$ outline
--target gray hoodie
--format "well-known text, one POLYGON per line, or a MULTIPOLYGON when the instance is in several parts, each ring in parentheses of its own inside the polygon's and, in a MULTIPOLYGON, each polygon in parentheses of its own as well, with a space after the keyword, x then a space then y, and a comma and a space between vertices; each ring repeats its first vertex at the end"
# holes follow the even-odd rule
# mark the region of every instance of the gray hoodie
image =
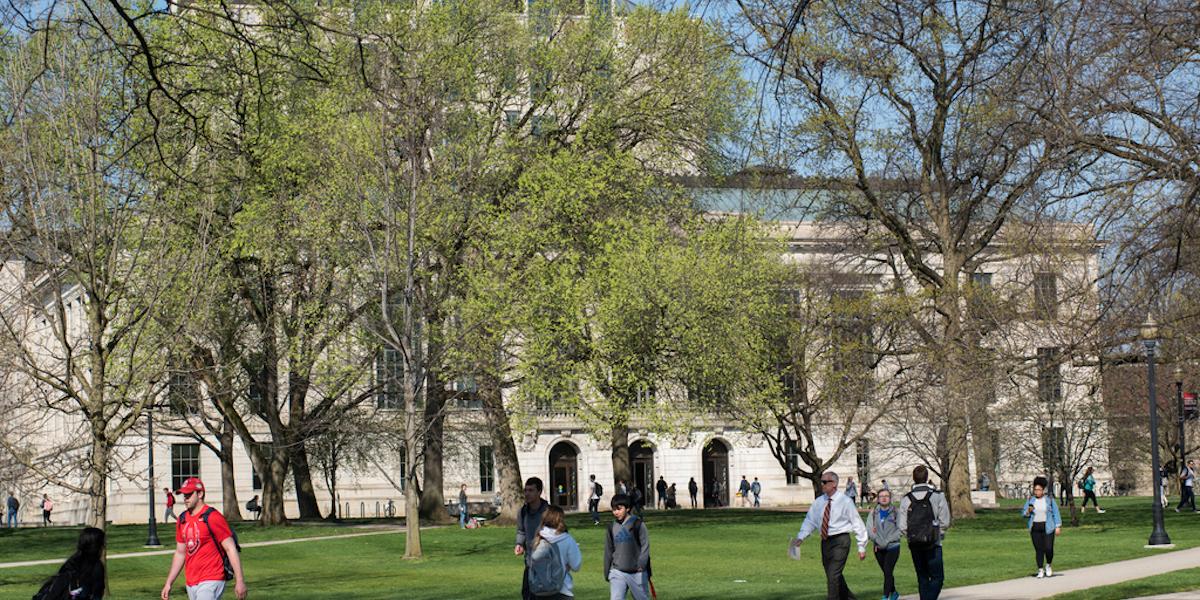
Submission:
POLYGON ((613 522, 609 525, 606 536, 604 560, 604 577, 607 582, 610 570, 614 568, 622 572, 631 573, 650 570, 650 549, 647 529, 641 518, 631 514, 622 522, 613 522))
POLYGON ((522 506, 518 514, 515 545, 523 545, 525 562, 527 566, 532 563, 532 551, 536 534, 542 527, 541 523, 548 504, 543 498, 537 511, 530 510, 528 504, 522 506))
MULTIPOLYGON (((944 495, 928 484, 917 484, 912 487, 911 493, 914 498, 921 500, 929 495, 935 518, 935 523, 939 528, 940 532, 938 538, 937 545, 942 545, 942 540, 951 522, 951 516, 949 507, 944 495)), ((907 517, 910 506, 909 494, 902 497, 898 519, 898 523, 902 538, 907 536, 907 517)))
POLYGON ((898 522, 899 508, 894 504, 890 504, 888 510, 888 517, 882 520, 880 512, 881 507, 877 506, 872 509, 869 516, 867 525, 870 538, 877 548, 886 549, 893 547, 898 547, 901 539, 901 534, 898 522))

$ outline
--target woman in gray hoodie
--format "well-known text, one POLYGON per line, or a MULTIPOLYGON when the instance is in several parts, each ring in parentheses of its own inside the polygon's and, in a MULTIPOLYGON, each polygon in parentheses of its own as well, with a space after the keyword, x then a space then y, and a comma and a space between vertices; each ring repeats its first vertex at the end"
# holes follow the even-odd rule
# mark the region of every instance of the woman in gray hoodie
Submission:
POLYGON ((876 499, 877 504, 870 512, 868 520, 868 534, 874 545, 874 554, 884 576, 883 600, 897 600, 899 595, 895 588, 893 572, 899 556, 901 535, 897 519, 898 509, 891 504, 891 492, 885 488, 878 492, 876 499))

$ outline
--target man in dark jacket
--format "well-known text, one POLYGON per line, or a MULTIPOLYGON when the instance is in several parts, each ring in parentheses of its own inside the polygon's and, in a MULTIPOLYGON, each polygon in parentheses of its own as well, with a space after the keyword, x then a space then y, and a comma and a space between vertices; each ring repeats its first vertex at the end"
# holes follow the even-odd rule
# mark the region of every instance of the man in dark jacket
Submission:
POLYGON ((897 515, 899 528, 904 539, 909 537, 910 512, 914 503, 928 501, 933 513, 933 526, 936 530, 933 543, 928 544, 914 544, 910 538, 909 547, 918 581, 919 596, 921 600, 936 600, 939 596, 944 580, 942 541, 951 521, 951 515, 948 503, 944 495, 928 483, 928 470, 923 464, 913 470, 913 485, 911 491, 902 498, 900 509, 897 515))
POLYGON ((514 551, 515 556, 524 556, 525 564, 522 586, 522 600, 534 600, 529 585, 529 570, 532 559, 532 552, 536 536, 541 527, 541 522, 548 504, 541 496, 544 488, 542 480, 537 477, 531 477, 525 482, 524 491, 525 504, 519 509, 514 551))
POLYGON ((657 492, 656 505, 661 508, 665 506, 668 485, 662 475, 660 478, 656 484, 656 490, 657 492))

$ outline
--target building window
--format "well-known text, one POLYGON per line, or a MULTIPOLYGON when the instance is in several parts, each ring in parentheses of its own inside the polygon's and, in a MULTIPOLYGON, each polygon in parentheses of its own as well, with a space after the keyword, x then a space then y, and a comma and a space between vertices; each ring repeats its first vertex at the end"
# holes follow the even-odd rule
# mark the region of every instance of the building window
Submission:
POLYGON ((177 490, 182 487, 187 478, 200 477, 200 445, 195 443, 188 443, 184 444, 171 444, 171 465, 172 489, 177 490))
POLYGON ((403 356, 399 350, 388 348, 382 348, 376 353, 375 370, 376 407, 380 409, 404 409, 403 390, 403 356))
POLYGON ((801 477, 799 472, 800 460, 798 445, 795 441, 789 440, 785 443, 786 461, 787 467, 785 473, 786 479, 786 483, 790 485, 800 483, 801 477))
POLYGON ((1064 429, 1060 427, 1053 427, 1042 430, 1042 446, 1044 466, 1050 474, 1061 475, 1061 467, 1066 456, 1066 439, 1064 429))
POLYGON ((975 320, 994 321, 995 317, 993 313, 995 308, 992 301, 993 287, 993 273, 977 272, 971 274, 971 285, 967 298, 968 315, 975 320))
POLYGON ((870 466, 869 440, 865 439, 859 439, 856 443, 856 458, 857 474, 860 480, 860 484, 859 489, 864 489, 864 487, 870 480, 870 475, 871 471, 870 466))
POLYGON ((1060 351, 1057 347, 1037 348, 1037 367, 1038 399, 1044 403, 1056 403, 1062 400, 1062 385, 1060 351))
POLYGON ((256 468, 251 463, 252 475, 252 489, 257 491, 262 489, 262 481, 260 476, 256 468))
POLYGON ((493 492, 495 484, 495 469, 493 448, 490 446, 479 446, 480 489, 481 493, 493 492))
POLYGON ((1035 318, 1039 320, 1052 320, 1057 319, 1058 311, 1057 277, 1054 273, 1040 272, 1034 274, 1034 304, 1035 318))
POLYGON ((171 412, 181 415, 195 414, 199 412, 199 396, 195 379, 186 371, 172 369, 169 374, 168 385, 168 402, 171 412))
POLYGON ((450 389, 453 393, 456 404, 460 409, 477 410, 482 409, 482 401, 479 393, 479 389, 474 376, 470 375, 465 375, 451 383, 450 389))

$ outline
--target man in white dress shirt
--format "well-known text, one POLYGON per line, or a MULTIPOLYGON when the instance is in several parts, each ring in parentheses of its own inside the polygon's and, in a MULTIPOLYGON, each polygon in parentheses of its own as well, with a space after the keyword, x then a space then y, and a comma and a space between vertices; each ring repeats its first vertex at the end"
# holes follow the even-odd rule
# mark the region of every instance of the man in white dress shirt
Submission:
POLYGON ((868 535, 867 530, 853 499, 838 491, 838 475, 830 471, 822 474, 820 481, 823 494, 817 497, 810 508, 799 532, 791 544, 798 547, 810 534, 820 534, 822 559, 827 579, 827 600, 851 600, 855 597, 846 584, 843 575, 850 548, 849 534, 853 532, 857 542, 859 560, 865 560, 868 535))

